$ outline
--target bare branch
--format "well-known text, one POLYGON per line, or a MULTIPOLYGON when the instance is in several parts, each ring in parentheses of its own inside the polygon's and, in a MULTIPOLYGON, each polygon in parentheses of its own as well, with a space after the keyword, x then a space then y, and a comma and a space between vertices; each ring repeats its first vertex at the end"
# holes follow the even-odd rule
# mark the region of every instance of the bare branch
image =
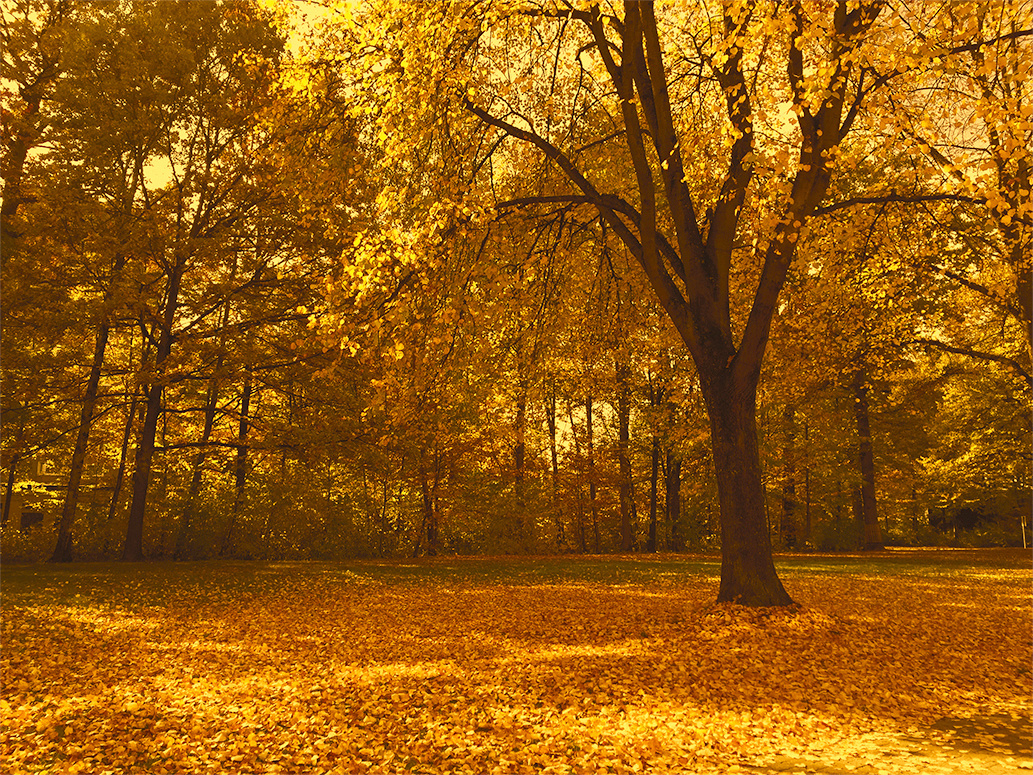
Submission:
POLYGON ((924 344, 944 351, 967 356, 977 359, 1000 363, 1013 371, 1024 380, 1029 387, 1033 388, 1033 377, 1019 362, 1012 358, 992 353, 988 353, 971 348, 952 345, 936 339, 916 338, 914 342, 918 344, 924 344))

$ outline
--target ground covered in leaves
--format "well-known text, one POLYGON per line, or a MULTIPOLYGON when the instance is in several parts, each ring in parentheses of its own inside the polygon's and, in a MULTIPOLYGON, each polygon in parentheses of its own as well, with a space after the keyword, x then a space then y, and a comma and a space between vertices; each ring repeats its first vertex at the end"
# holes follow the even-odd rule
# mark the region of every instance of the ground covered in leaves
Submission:
MULTIPOLYGON (((1031 573, 1026 552, 896 552, 874 557, 787 557, 777 564, 800 609, 758 610, 714 604, 718 566, 706 558, 453 559, 420 563, 204 563, 3 567, 3 689, 0 707, 0 764, 4 772, 462 772, 489 773, 784 771, 905 772, 964 771, 965 755, 905 741, 950 741, 950 719, 1029 719, 1031 699, 1031 573)), ((980 753, 1002 773, 1031 767, 1030 754, 988 736, 980 753)))

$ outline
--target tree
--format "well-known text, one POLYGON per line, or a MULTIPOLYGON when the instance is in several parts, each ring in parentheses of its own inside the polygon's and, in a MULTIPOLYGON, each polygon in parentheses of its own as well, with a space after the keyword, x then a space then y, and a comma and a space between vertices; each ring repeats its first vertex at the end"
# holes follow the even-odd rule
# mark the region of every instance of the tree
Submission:
MULTIPOLYGON (((504 170, 510 140, 538 152, 540 176, 521 204, 566 202, 591 207, 633 254, 696 363, 708 412, 721 508, 723 570, 718 600, 781 606, 791 602, 775 572, 765 521, 756 427, 756 398, 763 357, 778 297, 810 217, 839 205, 825 201, 834 176, 843 172, 842 144, 861 128, 878 142, 888 116, 916 105, 892 100, 894 90, 934 85, 937 66, 987 44, 980 29, 960 23, 963 11, 935 5, 896 9, 879 0, 853 2, 727 3, 656 9, 653 2, 501 2, 482 7, 429 1, 417 4, 382 2, 357 22, 353 63, 361 65, 359 80, 381 98, 376 105, 385 154, 397 165, 417 147, 424 171, 436 148, 447 146, 451 154, 437 156, 445 169, 465 142, 477 168, 504 170), (564 194, 542 193, 545 176, 567 181, 564 194), (460 109, 480 124, 463 123, 460 109)), ((1014 40, 1031 32, 1021 27, 997 36, 1014 40)))
MULTIPOLYGON (((272 246, 263 242, 250 223, 260 203, 270 195, 262 188, 254 165, 262 142, 255 130, 259 112, 270 91, 270 67, 283 45, 263 16, 251 5, 154 4, 142 6, 136 19, 140 33, 175 44, 175 56, 161 59, 169 87, 169 111, 174 115, 160 147, 171 178, 161 196, 148 256, 165 282, 161 299, 140 323, 155 346, 145 385, 145 414, 136 451, 132 485, 133 495, 122 559, 143 560, 143 533, 147 496, 163 393, 175 376, 170 364, 182 307, 190 292, 188 269, 205 259, 210 267, 198 277, 203 288, 217 278, 229 256, 235 273, 237 253, 254 257, 259 275, 272 258, 272 246)), ((223 306, 217 303, 208 307, 209 314, 223 306)))

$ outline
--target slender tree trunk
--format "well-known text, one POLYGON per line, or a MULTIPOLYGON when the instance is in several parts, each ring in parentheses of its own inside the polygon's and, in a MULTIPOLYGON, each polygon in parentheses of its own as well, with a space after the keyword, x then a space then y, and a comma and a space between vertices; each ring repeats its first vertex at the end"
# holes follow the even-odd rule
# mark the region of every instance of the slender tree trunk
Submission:
POLYGON ((121 560, 126 561, 140 561, 144 560, 143 549, 143 529, 147 495, 153 458, 157 427, 161 406, 161 394, 164 386, 155 381, 145 391, 146 404, 144 409, 145 413, 140 437, 134 459, 134 470, 132 478, 132 500, 126 537, 121 560))
POLYGON ((667 464, 667 472, 665 488, 668 531, 670 538, 670 545, 666 548, 682 549, 681 539, 678 530, 681 514, 680 497, 682 458, 672 449, 668 449, 666 454, 667 464))
POLYGON ((653 554, 657 551, 657 534, 660 464, 661 446, 658 411, 662 401, 663 389, 651 379, 649 386, 650 404, 654 414, 651 441, 650 497, 648 533, 646 551, 653 554))
POLYGON ((388 474, 385 472, 383 479, 382 494, 382 501, 379 513, 379 525, 377 546, 378 548, 378 556, 383 557, 385 553, 384 541, 385 537, 388 533, 390 527, 387 514, 389 499, 389 489, 388 474))
POLYGON ((233 533, 241 511, 243 507, 247 473, 248 451, 247 439, 250 425, 249 420, 250 405, 252 396, 253 376, 252 368, 248 366, 242 390, 240 414, 239 418, 234 473, 235 496, 228 526, 219 551, 220 555, 228 554, 232 548, 233 533))
POLYGON ((527 532, 525 522, 525 478, 527 386, 521 378, 516 404, 515 433, 515 443, 513 449, 514 473, 514 490, 516 518, 515 535, 518 543, 523 544, 527 537, 527 532))
POLYGON ((420 469, 419 471, 422 501, 422 517, 421 526, 416 545, 414 548, 414 556, 418 556, 425 537, 430 533, 430 525, 433 518, 433 503, 430 491, 429 474, 425 461, 421 458, 420 469))
POLYGON ((84 467, 94 410, 97 402, 101 373, 110 330, 110 322, 105 318, 97 329, 94 352, 80 414, 80 421, 70 467, 69 477, 61 516, 58 525, 58 535, 55 549, 50 558, 50 562, 71 562, 73 558, 72 549, 72 529, 75 519, 79 500, 81 479, 84 467))
POLYGON ((178 297, 182 278, 186 263, 186 256, 177 252, 170 279, 158 343, 155 351, 154 378, 146 392, 146 412, 136 453, 132 482, 133 496, 122 557, 123 561, 143 561, 143 533, 147 497, 151 474, 157 426, 162 404, 162 396, 166 381, 165 364, 171 352, 173 339, 172 331, 178 306, 178 297))
POLYGON ((138 403, 139 395, 138 391, 134 391, 127 415, 121 447, 119 464, 113 488, 107 521, 110 525, 116 513, 118 501, 124 481, 129 444, 138 403))
POLYGON ((571 403, 568 398, 566 406, 568 419, 575 449, 576 470, 575 487, 575 496, 576 522, 575 526, 579 549, 582 554, 587 553, 587 543, 581 474, 584 464, 577 432, 577 425, 574 420, 571 403))
POLYGON ((864 370, 859 370, 852 383, 854 398, 855 418, 858 437, 858 458, 861 476, 860 495, 861 516, 863 527, 863 550, 880 550, 884 548, 878 519, 876 495, 874 456, 870 426, 867 378, 864 370))
POLYGON ((213 429, 218 400, 218 373, 221 367, 223 358, 220 352, 207 388, 203 430, 199 448, 194 457, 190 484, 180 521, 174 553, 175 559, 183 559, 186 554, 188 538, 197 498, 200 492, 203 479, 204 465, 208 452, 208 444, 213 429))
POLYGON ((250 412, 253 389, 253 373, 250 367, 246 374, 242 392, 241 407, 238 428, 238 443, 236 451, 235 472, 235 497, 238 507, 243 501, 246 479, 248 457, 249 449, 247 445, 247 439, 250 428, 250 412))
POLYGON ((16 471, 17 466, 21 459, 20 454, 16 453, 12 458, 9 466, 4 500, 3 511, 2 524, 6 525, 10 516, 13 493, 13 488, 16 471))
MULTIPOLYGON (((70 562, 72 558, 72 531, 75 521, 80 495, 81 480, 99 391, 99 387, 111 325, 110 319, 106 311, 96 331, 94 351, 80 414, 80 420, 70 466, 69 478, 61 515, 58 525, 58 537, 50 562, 70 562)), ((125 255, 115 254, 111 276, 116 279, 120 276, 127 260, 125 255)), ((113 292, 110 286, 103 296, 104 307, 110 302, 113 292)), ((135 190, 135 182, 130 190, 135 190)))
POLYGON ((631 401, 630 378, 630 366, 626 361, 617 362, 616 373, 618 388, 618 457, 620 476, 620 520, 621 549, 626 552, 631 551, 634 544, 634 508, 633 477, 629 451, 630 443, 630 411, 631 401))
POLYGON ((440 511, 438 495, 441 481, 441 462, 440 449, 435 438, 434 469, 434 474, 431 492, 431 518, 428 524, 427 540, 428 550, 428 555, 435 556, 439 553, 440 547, 439 529, 440 511))
POLYGON ((796 489, 796 457, 795 440, 796 434, 795 407, 787 404, 783 412, 783 431, 784 435, 783 450, 783 479, 780 527, 780 532, 784 548, 791 549, 796 547, 796 512, 797 508, 796 489))
POLYGON ((420 454, 419 471, 422 501, 422 525, 419 542, 415 552, 419 553, 419 546, 425 538, 427 543, 427 556, 437 556, 439 549, 439 540, 436 507, 437 490, 440 476, 440 462, 436 445, 434 464, 434 481, 432 485, 430 478, 431 473, 426 457, 426 445, 420 454))
MULTIPOLYGON (((208 452, 207 445, 213 429, 218 399, 218 383, 225 357, 228 326, 231 310, 231 301, 227 298, 222 310, 220 325, 222 331, 219 341, 219 349, 206 392, 204 424, 200 448, 194 457, 192 474, 187 497, 181 517, 174 553, 175 559, 181 559, 185 556, 189 531, 197 498, 203 481, 203 468, 208 452)), ((235 257, 229 280, 231 284, 235 281, 239 262, 235 257)), ((265 539, 265 530, 268 525, 268 512, 262 538, 265 539)))
POLYGON ((810 466, 809 427, 806 419, 803 424, 804 440, 805 449, 804 458, 805 515, 803 543, 806 548, 811 546, 812 523, 811 510, 810 466))
POLYGON ((712 370, 708 380, 701 369, 704 393, 711 425, 712 448, 721 514, 722 564, 718 602, 730 602, 756 606, 780 606, 793 604, 776 573, 766 518, 758 443, 755 385, 737 385, 732 369, 712 370))
POLYGON ((657 534, 658 512, 660 453, 660 438, 655 432, 652 439, 651 458, 650 491, 650 510, 646 552, 657 553, 657 534))
POLYGON ((558 546, 564 546, 566 542, 562 516, 560 512, 559 498, 558 459, 556 409, 556 387, 554 378, 549 380, 549 397, 546 407, 547 421, 550 440, 552 497, 551 501, 556 531, 556 542, 558 546))
POLYGON ((589 486, 589 496, 594 542, 594 552, 597 554, 601 552, 601 545, 599 527, 599 520, 597 496, 596 474, 594 456, 593 418, 592 416, 593 398, 590 393, 586 399, 586 437, 589 486))

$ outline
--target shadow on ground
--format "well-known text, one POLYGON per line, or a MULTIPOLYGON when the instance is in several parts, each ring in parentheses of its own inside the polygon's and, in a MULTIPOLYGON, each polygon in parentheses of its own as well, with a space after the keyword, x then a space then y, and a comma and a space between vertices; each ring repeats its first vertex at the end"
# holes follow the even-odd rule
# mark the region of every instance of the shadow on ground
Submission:
MULTIPOLYGON (((869 754, 838 758, 835 748, 830 748, 823 757, 805 759, 786 756, 769 762, 764 767, 749 767, 749 771, 760 773, 812 773, 816 775, 878 775, 889 772, 910 772, 921 775, 1028 775, 1033 772, 1033 723, 1028 713, 1012 712, 965 718, 945 717, 917 734, 890 736, 873 734, 865 736, 869 754)), ((849 749, 857 751, 856 741, 849 749)))

